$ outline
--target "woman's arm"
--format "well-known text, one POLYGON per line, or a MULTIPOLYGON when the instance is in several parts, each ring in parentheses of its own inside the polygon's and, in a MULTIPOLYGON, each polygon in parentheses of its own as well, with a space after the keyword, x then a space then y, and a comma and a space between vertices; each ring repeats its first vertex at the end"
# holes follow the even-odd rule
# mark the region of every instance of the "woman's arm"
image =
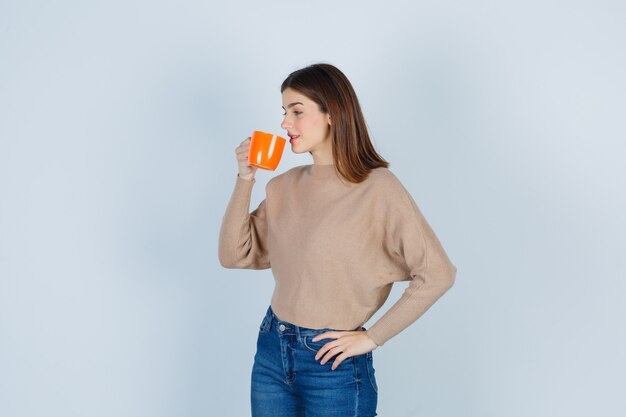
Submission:
POLYGON ((400 263, 406 268, 410 282, 400 298, 367 332, 371 339, 379 346, 406 328, 426 312, 455 282, 457 268, 451 262, 437 237, 409 193, 396 178, 389 185, 390 196, 389 203, 389 214, 385 229, 385 245, 400 263))
POLYGON ((270 268, 269 254, 267 248, 267 242, 268 232, 266 216, 266 199, 264 199, 254 211, 248 214, 251 194, 255 179, 244 179, 238 175, 235 186, 222 221, 219 238, 219 247, 218 252, 220 264, 226 268, 251 269, 265 269, 270 268))

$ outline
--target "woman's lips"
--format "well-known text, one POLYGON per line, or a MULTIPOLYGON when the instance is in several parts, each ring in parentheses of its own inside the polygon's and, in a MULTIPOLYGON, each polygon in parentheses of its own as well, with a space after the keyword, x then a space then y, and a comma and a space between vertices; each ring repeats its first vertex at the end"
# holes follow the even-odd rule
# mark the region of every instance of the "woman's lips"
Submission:
POLYGON ((294 136, 290 138, 290 143, 294 143, 292 142, 294 141, 300 137, 299 135, 295 136, 294 136))

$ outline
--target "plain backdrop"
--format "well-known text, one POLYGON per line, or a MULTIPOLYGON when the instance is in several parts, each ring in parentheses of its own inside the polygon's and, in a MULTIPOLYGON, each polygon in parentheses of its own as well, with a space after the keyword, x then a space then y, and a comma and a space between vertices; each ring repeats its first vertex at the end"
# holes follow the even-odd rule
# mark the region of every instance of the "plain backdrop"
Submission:
MULTIPOLYGON (((291 71, 319 61, 334 64, 348 76, 358 94, 375 146, 416 201, 458 270, 455 286, 414 324, 373 352, 379 385, 379 416, 484 417, 625 416, 626 354, 625 179, 626 7, 623 1, 393 1, 243 2, 114 0, 105 2, 1 0, 0 5, 0 416, 187 417, 249 415, 249 384, 258 328, 275 285, 271 271, 229 270, 220 267, 217 255, 218 230, 237 177, 236 147, 255 129, 283 134, 280 84, 291 71)), ((258 171, 250 211, 261 202, 267 180, 297 165, 313 163, 309 154, 294 155, 288 147, 277 171, 258 171)), ((365 326, 371 326, 397 299, 407 284, 398 283, 380 311, 365 326)))

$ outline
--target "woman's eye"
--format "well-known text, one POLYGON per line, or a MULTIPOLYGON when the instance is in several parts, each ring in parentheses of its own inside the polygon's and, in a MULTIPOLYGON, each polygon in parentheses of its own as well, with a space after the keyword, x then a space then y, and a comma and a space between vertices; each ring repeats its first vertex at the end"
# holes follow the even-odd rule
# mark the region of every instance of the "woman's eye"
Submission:
POLYGON ((298 111, 294 111, 295 114, 298 115, 302 113, 303 112, 298 111))

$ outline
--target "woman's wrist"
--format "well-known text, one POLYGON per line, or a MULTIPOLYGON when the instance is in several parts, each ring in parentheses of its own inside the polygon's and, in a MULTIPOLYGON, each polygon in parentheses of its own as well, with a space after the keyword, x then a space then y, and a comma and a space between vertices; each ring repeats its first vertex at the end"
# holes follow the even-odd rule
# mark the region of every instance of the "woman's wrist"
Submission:
POLYGON ((247 176, 243 176, 239 174, 238 173, 238 177, 245 180, 250 181, 251 181, 255 178, 254 177, 253 175, 246 177, 247 176))

